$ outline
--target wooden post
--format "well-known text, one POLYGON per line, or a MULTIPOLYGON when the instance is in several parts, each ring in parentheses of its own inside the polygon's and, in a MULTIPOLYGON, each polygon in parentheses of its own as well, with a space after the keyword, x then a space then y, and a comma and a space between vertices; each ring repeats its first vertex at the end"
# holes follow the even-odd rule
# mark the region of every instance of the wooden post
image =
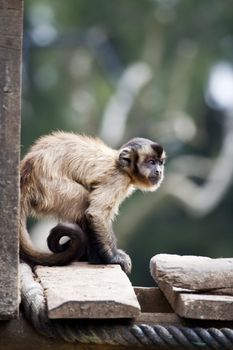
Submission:
POLYGON ((21 74, 22 52, 23 12, 23 0, 0 0, 0 319, 9 319, 18 316, 19 293, 18 282, 18 225, 19 203, 19 162, 20 140, 20 122, 21 100, 21 74))

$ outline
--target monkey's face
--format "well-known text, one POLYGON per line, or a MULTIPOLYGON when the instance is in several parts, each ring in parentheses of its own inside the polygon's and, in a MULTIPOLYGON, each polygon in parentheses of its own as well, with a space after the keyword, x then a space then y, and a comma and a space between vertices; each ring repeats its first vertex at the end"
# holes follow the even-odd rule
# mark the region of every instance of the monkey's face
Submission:
POLYGON ((142 138, 136 138, 131 140, 120 149, 119 158, 119 164, 128 174, 131 177, 133 185, 142 190, 151 191, 155 191, 160 185, 164 177, 164 166, 166 154, 162 146, 150 140, 142 138))

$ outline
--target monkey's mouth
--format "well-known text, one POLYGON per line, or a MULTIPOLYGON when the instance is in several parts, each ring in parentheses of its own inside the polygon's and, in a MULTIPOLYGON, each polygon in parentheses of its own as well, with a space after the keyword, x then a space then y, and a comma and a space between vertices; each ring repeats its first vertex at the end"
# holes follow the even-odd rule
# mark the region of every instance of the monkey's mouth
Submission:
POLYGON ((161 177, 159 176, 154 175, 156 176, 151 176, 150 175, 149 180, 152 185, 156 185, 158 182, 159 184, 159 182, 161 179, 161 177))

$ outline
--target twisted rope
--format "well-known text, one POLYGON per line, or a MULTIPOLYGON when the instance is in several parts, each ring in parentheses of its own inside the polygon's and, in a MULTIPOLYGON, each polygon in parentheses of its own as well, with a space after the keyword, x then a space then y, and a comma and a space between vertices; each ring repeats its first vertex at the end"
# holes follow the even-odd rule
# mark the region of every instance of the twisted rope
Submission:
POLYGON ((48 337, 57 338, 70 342, 75 342, 100 344, 142 346, 154 346, 155 348, 166 349, 172 348, 183 349, 233 349, 233 330, 228 328, 219 329, 215 328, 204 329, 204 328, 196 328, 156 325, 152 326, 144 324, 136 325, 118 323, 115 321, 110 325, 111 320, 103 321, 98 321, 98 326, 95 321, 73 320, 52 320, 48 319, 46 302, 44 296, 44 291, 41 285, 35 278, 30 267, 23 262, 20 266, 21 274, 21 294, 23 311, 25 316, 33 325, 36 330, 43 335, 48 337))

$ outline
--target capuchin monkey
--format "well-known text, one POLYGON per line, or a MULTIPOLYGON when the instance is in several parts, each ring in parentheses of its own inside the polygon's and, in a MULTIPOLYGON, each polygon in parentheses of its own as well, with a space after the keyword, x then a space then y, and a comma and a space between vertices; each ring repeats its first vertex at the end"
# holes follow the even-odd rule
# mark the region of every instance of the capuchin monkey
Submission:
POLYGON ((166 156, 162 146, 145 138, 134 138, 117 150, 111 149, 99 139, 71 133, 61 132, 55 132, 38 140, 21 162, 21 176, 20 180, 21 190, 20 241, 21 258, 34 264, 49 265, 64 265, 75 259, 80 259, 86 255, 89 263, 102 264, 119 264, 126 273, 131 273, 131 259, 123 250, 118 249, 116 239, 112 227, 112 222, 118 211, 119 206, 125 198, 129 196, 136 188, 146 191, 156 191, 164 178, 164 164, 166 156), (48 246, 53 253, 49 253, 38 251, 31 242, 26 226, 27 216, 33 216, 38 217, 52 215, 58 219, 59 224, 52 229, 47 240, 48 246), (61 244, 60 239, 64 236, 70 237, 68 242, 61 244))

